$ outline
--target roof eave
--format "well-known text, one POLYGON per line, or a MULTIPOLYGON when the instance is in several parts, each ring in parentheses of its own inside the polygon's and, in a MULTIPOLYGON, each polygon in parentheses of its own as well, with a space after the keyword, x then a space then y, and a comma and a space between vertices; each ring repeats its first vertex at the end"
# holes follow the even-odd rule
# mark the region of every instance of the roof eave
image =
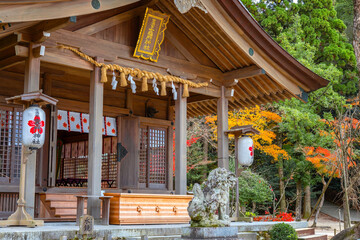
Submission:
POLYGON ((255 19, 251 15, 243 4, 238 0, 218 0, 219 3, 226 12, 232 19, 247 35, 269 58, 286 71, 289 75, 293 76, 296 80, 305 85, 307 85, 311 92, 328 85, 329 81, 316 74, 304 66, 281 47, 276 41, 272 39, 270 35, 266 33, 255 19))

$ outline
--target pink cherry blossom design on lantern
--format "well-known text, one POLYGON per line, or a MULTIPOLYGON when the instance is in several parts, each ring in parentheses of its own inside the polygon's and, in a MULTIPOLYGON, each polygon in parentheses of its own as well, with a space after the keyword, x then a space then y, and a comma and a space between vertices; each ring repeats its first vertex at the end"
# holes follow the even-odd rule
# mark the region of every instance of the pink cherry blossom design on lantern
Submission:
POLYGON ((76 126, 76 129, 80 129, 80 125, 78 123, 76 126))
POLYGON ((45 124, 44 125, 44 121, 41 120, 39 116, 35 116, 34 119, 35 120, 29 120, 28 122, 28 126, 32 127, 30 128, 30 132, 31 134, 35 134, 37 131, 40 135, 41 134, 43 133, 43 129, 41 128, 43 128, 45 124))
POLYGON ((109 122, 107 122, 107 126, 110 127, 111 125, 111 123, 109 122))
POLYGON ((250 148, 249 146, 250 156, 253 156, 253 146, 251 146, 250 148))
POLYGON ((104 132, 104 128, 102 128, 102 132, 104 132))
POLYGON ((116 132, 114 128, 112 130, 113 135, 114 133, 115 135, 115 131, 116 132))
POLYGON ((64 128, 67 128, 67 123, 64 122, 63 125, 64 128))
POLYGON ((83 120, 83 123, 87 123, 87 119, 85 117, 83 120))
POLYGON ((60 121, 62 118, 63 117, 59 114, 57 117, 58 120, 60 121))
POLYGON ((75 120, 75 119, 72 115, 70 119, 73 123, 75 120))

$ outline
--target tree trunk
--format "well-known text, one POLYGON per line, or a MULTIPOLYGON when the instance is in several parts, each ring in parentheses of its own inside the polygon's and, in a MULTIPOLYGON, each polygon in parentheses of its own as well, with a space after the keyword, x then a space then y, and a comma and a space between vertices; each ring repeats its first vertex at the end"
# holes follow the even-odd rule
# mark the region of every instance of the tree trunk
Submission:
MULTIPOLYGON (((354 9, 354 13, 353 32, 353 46, 356 58, 357 64, 357 69, 360 74, 360 0, 353 0, 354 9)), ((359 90, 358 97, 360 94, 360 87, 359 88, 359 90)), ((360 81, 359 80, 359 87, 360 86, 360 81)))
POLYGON ((343 201, 344 219, 344 228, 350 228, 351 226, 350 209, 348 193, 348 186, 347 182, 348 180, 348 173, 347 171, 346 158, 343 165, 343 186, 344 192, 343 201))
MULTIPOLYGON (((286 211, 286 207, 285 190, 284 176, 283 163, 283 159, 280 158, 278 162, 278 168, 279 180, 280 196, 280 200, 279 198, 280 204, 280 210, 281 212, 285 212, 286 211)), ((274 210, 275 212, 275 209, 274 210)))
MULTIPOLYGON (((313 225, 311 227, 315 228, 316 227, 319 214, 324 202, 325 196, 325 194, 320 195, 321 199, 315 215, 313 225)), ((322 192, 323 194, 326 190, 327 186, 327 184, 325 180, 323 175, 322 179, 323 187, 322 192)))
POLYGON ((311 212, 311 188, 309 183, 306 187, 305 185, 304 193, 305 192, 304 200, 303 211, 303 218, 306 219, 310 216, 311 212))
POLYGON ((302 214, 301 216, 302 204, 302 185, 301 181, 297 181, 296 184, 296 195, 297 193, 296 202, 296 216, 295 220, 297 221, 301 221, 301 218, 302 214))
POLYGON ((203 157, 204 162, 207 162, 208 158, 208 142, 205 137, 204 139, 203 137, 203 145, 204 159, 203 157))
POLYGON ((252 212, 254 213, 256 209, 256 202, 252 202, 252 212))
POLYGON ((343 204, 344 220, 344 228, 346 229, 351 227, 350 212, 350 210, 348 198, 347 189, 345 189, 345 192, 343 198, 343 204))

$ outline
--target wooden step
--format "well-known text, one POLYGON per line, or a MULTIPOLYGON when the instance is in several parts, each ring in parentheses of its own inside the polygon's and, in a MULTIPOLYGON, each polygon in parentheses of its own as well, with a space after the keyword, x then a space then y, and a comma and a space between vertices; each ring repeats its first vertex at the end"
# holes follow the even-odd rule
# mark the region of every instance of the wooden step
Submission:
POLYGON ((314 235, 301 236, 297 239, 302 240, 325 240, 329 239, 327 237, 327 235, 321 234, 312 234, 314 235))
POLYGON ((65 215, 67 216, 72 215, 76 216, 76 208, 56 208, 54 209, 55 213, 55 216, 65 215))
MULTIPOLYGON (((77 205, 76 201, 49 201, 49 206, 52 208, 72 208, 76 209, 77 205)), ((84 207, 85 209, 87 206, 87 204, 85 200, 84 207)))
POLYGON ((298 228, 300 229, 295 229, 298 234, 298 236, 302 236, 313 235, 315 234, 315 229, 313 228, 298 228))
POLYGON ((75 201, 76 203, 76 199, 75 195, 71 194, 53 194, 49 193, 51 194, 46 194, 46 200, 53 201, 75 201))

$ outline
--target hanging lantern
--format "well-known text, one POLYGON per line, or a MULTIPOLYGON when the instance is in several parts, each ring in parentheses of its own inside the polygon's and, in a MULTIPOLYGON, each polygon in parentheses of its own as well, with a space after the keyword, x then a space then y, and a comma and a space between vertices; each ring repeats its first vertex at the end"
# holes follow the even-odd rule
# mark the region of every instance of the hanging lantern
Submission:
POLYGON ((248 136, 244 136, 240 138, 239 137, 237 145, 238 149, 238 163, 243 166, 249 166, 253 163, 254 157, 254 153, 253 140, 248 136))
POLYGON ((36 105, 33 105, 23 111, 22 130, 22 144, 27 147, 31 149, 38 149, 42 147, 44 143, 45 135, 45 113, 41 108, 36 105))

